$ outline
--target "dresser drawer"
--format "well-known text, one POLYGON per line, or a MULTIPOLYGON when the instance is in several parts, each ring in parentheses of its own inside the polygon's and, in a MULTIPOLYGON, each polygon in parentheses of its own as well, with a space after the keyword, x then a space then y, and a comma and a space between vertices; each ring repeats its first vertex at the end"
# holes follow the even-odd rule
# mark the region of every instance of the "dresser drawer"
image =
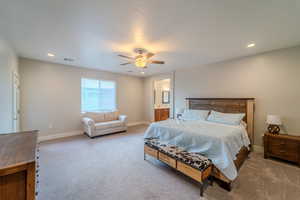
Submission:
POLYGON ((298 142, 291 140, 286 140, 285 143, 285 147, 288 151, 297 152, 299 151, 299 142, 298 142))
POLYGON ((272 137, 270 137, 269 140, 268 150, 270 154, 283 159, 291 161, 296 162, 299 160, 299 154, 298 156, 299 148, 299 142, 287 139, 278 138, 272 137))
POLYGON ((285 150, 285 141, 281 139, 273 137, 270 137, 269 140, 268 151, 273 155, 280 156, 278 157, 284 156, 285 150))
POLYGON ((150 147, 146 145, 144 145, 144 153, 149 155, 157 159, 158 157, 158 151, 157 150, 150 147))
POLYGON ((174 168, 176 168, 176 160, 163 153, 159 152, 158 155, 158 159, 163 162, 174 168))
POLYGON ((285 151, 287 152, 284 152, 285 156, 286 159, 291 161, 298 162, 299 160, 299 148, 300 150, 299 144, 298 142, 290 140, 286 140, 286 142, 284 150, 285 151))

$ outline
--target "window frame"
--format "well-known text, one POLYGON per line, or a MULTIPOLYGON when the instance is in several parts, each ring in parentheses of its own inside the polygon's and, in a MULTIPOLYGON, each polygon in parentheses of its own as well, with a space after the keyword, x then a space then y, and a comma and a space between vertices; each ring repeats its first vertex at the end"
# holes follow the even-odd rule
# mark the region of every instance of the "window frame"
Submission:
MULTIPOLYGON (((89 112, 108 112, 108 110, 89 111, 84 111, 83 109, 82 102, 83 104, 83 99, 82 95, 83 91, 82 83, 83 79, 94 80, 102 82, 101 81, 113 82, 115 86, 114 94, 115 98, 115 110, 118 110, 117 97, 117 81, 110 79, 104 79, 100 78, 102 79, 95 78, 81 77, 80 82, 80 102, 81 100, 80 106, 81 108, 80 109, 82 114, 89 112)), ((114 111, 113 109, 112 111, 114 111)))

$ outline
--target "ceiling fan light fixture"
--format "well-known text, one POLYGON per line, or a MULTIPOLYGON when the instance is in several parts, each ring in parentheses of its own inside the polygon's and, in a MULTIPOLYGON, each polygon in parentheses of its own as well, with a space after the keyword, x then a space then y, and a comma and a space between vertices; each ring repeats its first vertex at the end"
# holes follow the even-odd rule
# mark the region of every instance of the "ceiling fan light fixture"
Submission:
POLYGON ((136 67, 142 69, 149 67, 146 65, 151 64, 165 64, 165 62, 163 61, 153 60, 149 60, 156 54, 147 51, 146 49, 141 48, 137 48, 133 50, 137 55, 133 57, 128 56, 120 54, 117 56, 128 59, 129 61, 125 63, 123 63, 119 64, 123 66, 125 65, 132 64, 136 67))
POLYGON ((141 68, 147 67, 146 66, 147 63, 145 58, 143 57, 139 57, 141 58, 137 58, 135 61, 135 66, 141 68))

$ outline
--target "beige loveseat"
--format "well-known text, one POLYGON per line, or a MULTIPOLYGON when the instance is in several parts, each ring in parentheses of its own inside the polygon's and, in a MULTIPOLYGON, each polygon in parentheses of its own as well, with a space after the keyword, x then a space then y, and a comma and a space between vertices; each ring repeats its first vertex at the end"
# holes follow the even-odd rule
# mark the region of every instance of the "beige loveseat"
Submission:
POLYGON ((118 111, 113 111, 115 112, 88 112, 84 114, 83 115, 82 121, 85 133, 92 138, 96 136, 102 135, 119 132, 126 131, 127 129, 127 116, 125 115, 119 115, 118 111))

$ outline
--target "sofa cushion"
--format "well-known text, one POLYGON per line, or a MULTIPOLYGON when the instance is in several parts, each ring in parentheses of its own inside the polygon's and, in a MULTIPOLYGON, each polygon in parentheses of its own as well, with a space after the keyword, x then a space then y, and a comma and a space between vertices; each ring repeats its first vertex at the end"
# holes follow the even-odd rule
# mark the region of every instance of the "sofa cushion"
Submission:
POLYGON ((92 119, 96 122, 94 123, 104 122, 105 120, 105 113, 101 112, 86 112, 84 115, 84 117, 87 117, 92 119))
POLYGON ((96 122, 95 123, 105 122, 109 121, 118 120, 119 116, 119 112, 117 111, 113 111, 115 112, 87 112, 82 116, 87 117, 92 119, 96 122))
POLYGON ((109 121, 118 120, 119 115, 118 111, 113 111, 115 112, 108 112, 104 113, 104 115, 105 121, 109 121))
POLYGON ((123 126, 124 126, 124 123, 122 121, 118 120, 113 120, 115 121, 111 121, 96 123, 95 126, 96 130, 99 130, 113 128, 123 126))

